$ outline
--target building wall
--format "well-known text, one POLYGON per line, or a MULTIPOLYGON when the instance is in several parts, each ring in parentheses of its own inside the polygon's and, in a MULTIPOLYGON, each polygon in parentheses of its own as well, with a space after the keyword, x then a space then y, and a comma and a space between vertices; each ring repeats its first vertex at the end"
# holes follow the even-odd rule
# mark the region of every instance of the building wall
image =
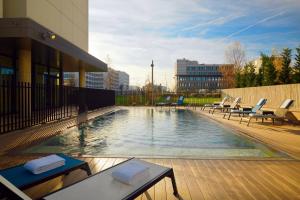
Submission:
POLYGON ((0 18, 4 17, 3 16, 3 0, 0 0, 0 18))
POLYGON ((88 88, 101 89, 105 89, 106 87, 105 82, 106 76, 106 72, 87 72, 86 75, 86 87, 88 88))
POLYGON ((118 71, 118 86, 120 90, 122 86, 122 90, 128 90, 129 88, 129 76, 126 72, 118 71))
POLYGON ((184 59, 178 59, 175 66, 176 67, 175 71, 176 81, 176 91, 179 92, 186 92, 184 91, 193 92, 199 92, 202 90, 213 90, 222 88, 221 82, 222 78, 222 74, 219 70, 220 65, 216 64, 200 64, 199 65, 197 61, 191 61, 184 59))
POLYGON ((222 90, 222 96, 229 96, 233 98, 240 97, 242 98, 241 103, 244 104, 248 105, 252 105, 252 106, 256 104, 260 98, 267 98, 267 102, 266 105, 262 108, 269 109, 267 108, 275 109, 279 107, 285 99, 292 99, 295 101, 294 102, 290 108, 290 109, 296 118, 300 119, 300 84, 289 84, 287 85, 264 86, 258 87, 238 88, 230 89, 226 89, 222 90))
POLYGON ((88 0, 24 0, 0 0, 4 2, 4 13, 3 11, 4 17, 10 18, 21 17, 27 17, 32 19, 38 23, 44 26, 74 44, 86 51, 88 51, 88 0))

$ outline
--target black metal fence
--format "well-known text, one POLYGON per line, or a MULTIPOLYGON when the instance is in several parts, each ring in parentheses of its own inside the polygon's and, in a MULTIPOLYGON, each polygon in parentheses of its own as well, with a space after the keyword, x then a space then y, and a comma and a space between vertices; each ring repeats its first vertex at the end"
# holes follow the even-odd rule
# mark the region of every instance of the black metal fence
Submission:
POLYGON ((36 84, 33 87, 30 83, 20 82, 16 83, 9 81, 4 81, 0 83, 0 134, 36 125, 70 117, 78 114, 78 111, 85 111, 97 109, 103 107, 115 105, 115 95, 114 91, 108 90, 104 90, 72 87, 66 86, 48 85, 36 84))

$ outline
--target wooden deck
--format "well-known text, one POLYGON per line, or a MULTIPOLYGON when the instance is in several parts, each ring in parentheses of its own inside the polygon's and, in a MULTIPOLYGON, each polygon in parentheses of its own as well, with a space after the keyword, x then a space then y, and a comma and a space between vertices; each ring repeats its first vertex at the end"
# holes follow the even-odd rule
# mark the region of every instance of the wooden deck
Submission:
MULTIPOLYGON (((248 127, 244 124, 238 124, 240 118, 234 117, 230 120, 223 119, 221 114, 217 113, 211 116, 207 111, 196 110, 200 115, 204 115, 219 123, 237 130, 290 154, 296 160, 232 160, 220 159, 222 160, 208 159, 145 159, 145 160, 169 167, 173 167, 181 199, 187 200, 191 199, 195 200, 208 199, 270 199, 300 199, 300 127, 287 124, 281 125, 272 125, 268 122, 263 124, 255 122, 248 127)), ((20 145, 29 144, 33 141, 39 141, 51 136, 51 134, 56 133, 68 127, 76 124, 76 119, 72 119, 53 124, 46 125, 29 130, 25 130, 0 137, 0 169, 20 164, 37 157, 37 155, 23 155, 14 153, 13 155, 5 154, 10 150, 20 145)), ((31 197, 36 198, 87 177, 84 171, 78 170, 71 173, 67 176, 62 176, 24 191, 31 197)), ((170 180, 164 179, 138 198, 139 200, 154 199, 164 200, 175 199, 172 193, 172 189, 170 180)), ((126 158, 108 158, 80 157, 89 163, 93 173, 95 173, 117 164, 126 158)), ((93 117, 91 112, 89 118, 93 117)), ((108 110, 102 110, 103 113, 108 110)))
MULTIPOLYGON (((300 199, 300 161, 273 161, 227 160, 204 160, 182 159, 144 159, 148 161, 169 167, 173 167, 181 199, 187 200, 216 199, 224 200, 225 199, 255 199, 260 200, 269 199, 273 200, 280 199, 300 199)), ((62 176, 24 191, 30 196, 36 198, 42 195, 58 189, 76 181, 87 177, 84 171, 78 170, 66 176, 62 176)), ((159 200, 164 200, 175 199, 172 193, 171 181, 166 178, 151 188, 137 199, 142 200, 148 199, 159 200)), ((93 173, 103 170, 125 160, 125 158, 79 158, 86 160, 89 164, 93 173)), ((7 157, 2 157, 0 164, 0 168, 4 168, 18 164, 35 157, 36 156, 11 156, 7 157)))

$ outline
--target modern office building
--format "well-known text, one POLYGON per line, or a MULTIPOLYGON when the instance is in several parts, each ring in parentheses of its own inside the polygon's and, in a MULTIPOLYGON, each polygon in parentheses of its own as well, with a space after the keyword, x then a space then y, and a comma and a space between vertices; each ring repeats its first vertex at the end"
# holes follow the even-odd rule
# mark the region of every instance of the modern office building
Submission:
POLYGON ((126 72, 120 71, 118 71, 118 86, 119 90, 120 90, 124 91, 129 90, 129 76, 126 72))
MULTIPOLYGON (((109 89, 117 91, 120 90, 125 91, 129 89, 129 76, 126 72, 120 71, 115 70, 111 68, 108 68, 108 72, 87 72, 85 77, 86 83, 86 88, 101 89, 109 89)), ((78 87, 79 85, 79 76, 78 72, 65 72, 64 75, 64 84, 70 86, 78 87)))
MULTIPOLYGON (((223 88, 222 79, 222 73, 220 70, 220 66, 224 66, 224 64, 200 64, 196 61, 192 61, 185 59, 177 59, 175 66, 176 88, 176 92, 200 92, 204 90, 214 90, 223 88)), ((232 68, 229 65, 228 68, 232 68)))
POLYGON ((87 72, 86 75, 86 86, 87 88, 102 89, 106 89, 105 85, 106 73, 108 72, 87 72))

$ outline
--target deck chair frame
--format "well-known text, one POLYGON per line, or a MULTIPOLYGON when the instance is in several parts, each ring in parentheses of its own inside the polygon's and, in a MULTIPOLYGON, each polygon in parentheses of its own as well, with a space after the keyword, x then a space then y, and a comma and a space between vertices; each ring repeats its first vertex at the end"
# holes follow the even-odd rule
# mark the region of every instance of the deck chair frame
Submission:
MULTIPOLYGON (((122 199, 123 200, 130 200, 134 199, 145 192, 150 188, 160 181, 164 178, 166 177, 170 178, 172 183, 173 191, 174 196, 179 197, 179 195, 175 179, 175 176, 172 168, 167 168, 166 166, 166 170, 158 175, 146 183, 147 184, 142 185, 136 190, 122 199)), ((53 192, 46 195, 40 198, 40 199, 45 200, 47 196, 48 196, 57 192, 65 189, 92 177, 95 176, 112 169, 113 168, 117 166, 125 163, 135 158, 131 158, 111 167, 99 172, 92 175, 84 179, 71 184, 69 186, 65 187, 53 192)))
MULTIPOLYGON (((45 182, 55 178, 62 175, 67 175, 71 172, 78 169, 82 169, 82 170, 86 171, 87 175, 90 176, 92 174, 89 166, 87 162, 83 161, 82 162, 82 163, 75 166, 69 168, 60 172, 50 175, 46 177, 44 177, 38 180, 27 184, 19 187, 18 188, 22 190, 29 188, 34 186, 45 182)), ((16 166, 4 169, 2 170, 7 170, 12 169, 18 167, 23 167, 24 164, 21 164, 16 166)))

